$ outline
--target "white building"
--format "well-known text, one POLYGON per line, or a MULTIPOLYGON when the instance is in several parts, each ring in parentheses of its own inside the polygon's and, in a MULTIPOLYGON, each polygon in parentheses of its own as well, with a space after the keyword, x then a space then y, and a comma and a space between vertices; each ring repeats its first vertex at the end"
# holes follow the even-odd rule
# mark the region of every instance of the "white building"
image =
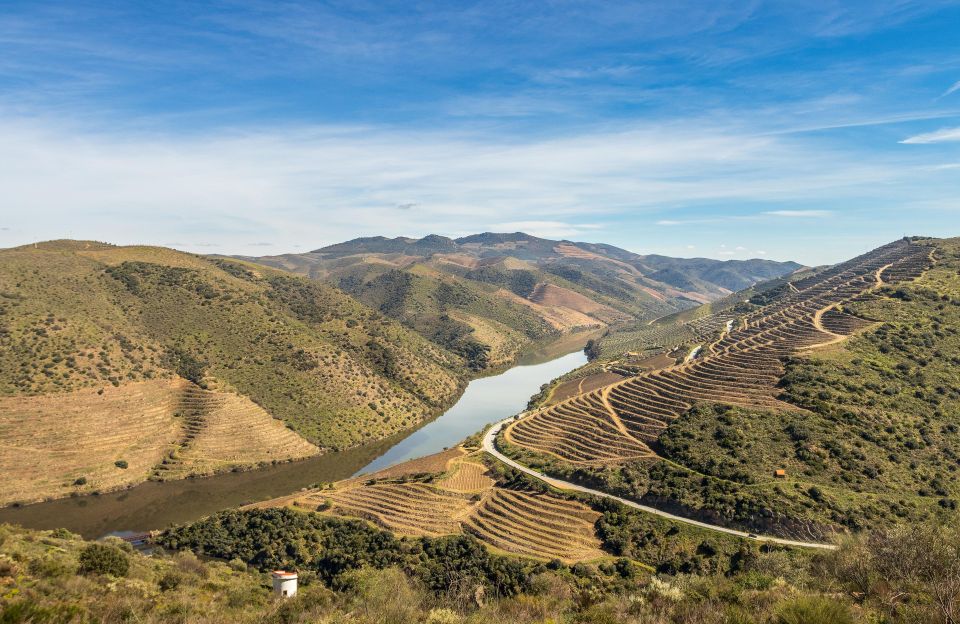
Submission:
POLYGON ((296 572, 291 572, 280 570, 272 571, 272 577, 274 593, 279 597, 289 598, 297 594, 297 586, 298 576, 296 572))

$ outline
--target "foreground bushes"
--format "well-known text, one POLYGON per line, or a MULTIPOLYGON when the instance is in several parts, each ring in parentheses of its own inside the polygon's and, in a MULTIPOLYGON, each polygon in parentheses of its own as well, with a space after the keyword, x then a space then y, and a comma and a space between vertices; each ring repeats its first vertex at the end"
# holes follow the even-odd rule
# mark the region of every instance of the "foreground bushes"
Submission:
MULTIPOLYGON (((301 591, 295 599, 280 601, 272 598, 269 575, 248 569, 242 561, 202 560, 190 551, 149 556, 125 552, 116 544, 90 544, 65 532, 38 532, 0 526, 0 624, 19 622, 138 622, 146 624, 165 622, 265 624, 293 623, 420 624, 542 623, 573 624, 639 623, 650 624, 954 624, 960 599, 960 531, 932 525, 899 528, 849 540, 838 551, 805 558, 781 552, 759 553, 745 560, 738 571, 725 574, 682 574, 677 576, 617 573, 622 562, 567 567, 499 558, 492 560, 524 567, 523 590, 510 595, 479 591, 471 579, 488 572, 483 563, 490 560, 463 541, 439 540, 409 551, 401 562, 378 569, 366 553, 366 537, 341 543, 330 552, 345 561, 350 558, 349 542, 362 546, 355 559, 368 561, 355 567, 347 566, 328 584, 315 569, 301 565, 301 591), (78 574, 82 560, 113 561, 117 553, 126 556, 127 576, 112 576, 107 583, 99 574, 78 574)), ((248 518, 248 538, 280 525, 276 517, 254 514, 248 518)), ((304 543, 295 531, 281 551, 299 553, 304 543)), ((224 537, 208 526, 201 534, 224 537)))
POLYGON ((91 543, 83 549, 79 557, 79 572, 85 574, 101 574, 122 577, 127 575, 129 568, 129 561, 126 553, 117 546, 99 543, 91 543))

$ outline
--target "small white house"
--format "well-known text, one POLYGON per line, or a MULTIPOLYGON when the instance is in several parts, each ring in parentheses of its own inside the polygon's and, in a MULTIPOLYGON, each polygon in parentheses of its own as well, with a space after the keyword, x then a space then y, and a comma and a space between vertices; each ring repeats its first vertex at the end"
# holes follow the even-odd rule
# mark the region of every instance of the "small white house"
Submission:
POLYGON ((272 578, 274 593, 279 597, 288 598, 297 594, 297 586, 298 576, 296 572, 291 572, 280 570, 272 571, 272 578))

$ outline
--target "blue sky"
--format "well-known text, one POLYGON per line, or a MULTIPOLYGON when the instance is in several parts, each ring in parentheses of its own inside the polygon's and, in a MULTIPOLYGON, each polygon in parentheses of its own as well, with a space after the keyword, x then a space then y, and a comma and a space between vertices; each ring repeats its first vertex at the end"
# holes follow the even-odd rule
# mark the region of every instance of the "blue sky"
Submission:
POLYGON ((351 2, 76 2, 3 2, 0 16, 0 247, 62 237, 167 245, 196 252, 263 254, 302 251, 361 235, 422 235, 524 230, 544 236, 615 244, 642 253, 729 258, 764 257, 814 263, 835 262, 905 234, 960 236, 960 1, 787 2, 351 2))

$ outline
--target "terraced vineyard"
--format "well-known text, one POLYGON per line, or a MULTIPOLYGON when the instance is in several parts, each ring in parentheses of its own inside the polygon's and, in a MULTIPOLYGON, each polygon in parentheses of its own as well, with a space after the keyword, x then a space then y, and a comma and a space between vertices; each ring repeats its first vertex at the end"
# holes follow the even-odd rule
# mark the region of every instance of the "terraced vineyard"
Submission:
POLYGON ((240 466, 304 458, 318 453, 319 449, 301 437, 248 398, 240 395, 205 391, 191 384, 183 392, 178 403, 178 413, 183 420, 184 434, 179 446, 156 470, 154 475, 164 479, 195 475, 206 475, 240 466))
POLYGON ((469 510, 468 499, 458 494, 449 493, 428 484, 412 482, 408 483, 376 483, 369 485, 361 485, 311 494, 295 502, 296 506, 322 510, 329 502, 338 513, 371 520, 399 534, 436 536, 460 532, 458 518, 469 510))
POLYGON ((557 558, 566 561, 575 561, 595 559, 605 555, 600 549, 600 542, 595 534, 594 525, 600 514, 578 503, 567 501, 546 495, 498 488, 494 490, 480 502, 464 522, 464 530, 497 549, 511 553, 536 556, 545 559, 557 558))
MULTIPOLYGON (((511 424, 503 433, 507 442, 536 452, 549 454, 571 464, 608 464, 656 456, 649 446, 672 421, 701 401, 775 410, 785 406, 777 398, 776 385, 784 370, 780 359, 800 351, 835 343, 870 322, 843 311, 843 305, 869 298, 873 289, 883 284, 892 284, 917 277, 933 263, 931 247, 900 240, 794 283, 787 293, 741 319, 723 336, 704 346, 697 358, 676 366, 636 376, 545 408, 511 424)), ((720 315, 713 325, 731 320, 720 315)))
POLYGON ((401 535, 435 537, 468 532, 496 550, 545 560, 558 559, 569 562, 595 559, 604 556, 594 526, 600 514, 580 503, 536 492, 519 491, 498 486, 476 454, 448 458, 445 470, 439 478, 406 481, 411 475, 397 477, 388 470, 365 478, 349 480, 335 485, 333 489, 319 489, 291 498, 276 499, 273 504, 366 519, 401 535))

